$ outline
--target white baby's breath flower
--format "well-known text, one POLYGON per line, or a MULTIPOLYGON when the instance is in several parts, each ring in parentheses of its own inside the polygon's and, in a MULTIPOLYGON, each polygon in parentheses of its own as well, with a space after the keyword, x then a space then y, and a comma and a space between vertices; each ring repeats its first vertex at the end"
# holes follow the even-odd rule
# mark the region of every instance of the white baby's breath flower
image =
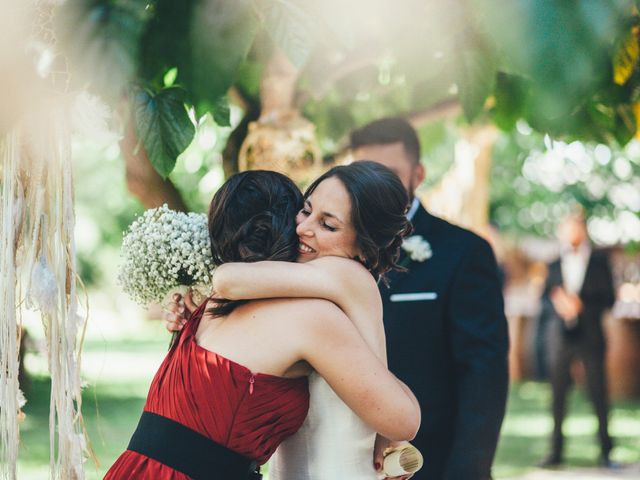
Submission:
POLYGON ((177 212, 170 210, 166 204, 159 208, 147 210, 131 224, 124 236, 121 252, 123 258, 118 277, 118 281, 128 295, 143 306, 153 302, 161 302, 171 290, 181 285, 194 286, 205 286, 210 283, 212 265, 206 215, 202 214, 177 212))
POLYGON ((420 235, 416 235, 405 238, 402 244, 402 249, 407 252, 408 255, 411 260, 419 262, 423 262, 432 257, 433 253, 430 244, 420 235))

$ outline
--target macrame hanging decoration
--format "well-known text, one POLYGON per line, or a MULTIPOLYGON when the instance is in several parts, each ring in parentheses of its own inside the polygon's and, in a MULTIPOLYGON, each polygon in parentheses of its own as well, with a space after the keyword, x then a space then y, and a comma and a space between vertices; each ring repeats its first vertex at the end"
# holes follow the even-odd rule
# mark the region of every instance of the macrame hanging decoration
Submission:
POLYGON ((58 70, 61 61, 55 54, 55 41, 50 26, 52 4, 48 2, 25 2, 21 5, 31 10, 28 40, 29 52, 41 78, 41 92, 34 92, 37 98, 4 135, 0 137, 0 272, 0 476, 4 479, 15 479, 19 440, 19 422, 23 400, 18 381, 19 338, 21 327, 17 312, 21 305, 39 310, 46 338, 51 385, 49 428, 50 456, 50 478, 55 479, 84 479, 84 462, 88 452, 81 410, 80 351, 86 322, 79 314, 75 252, 70 117, 72 96, 67 91, 68 79, 66 69, 58 70), (39 68, 44 55, 54 59, 48 68, 39 68))

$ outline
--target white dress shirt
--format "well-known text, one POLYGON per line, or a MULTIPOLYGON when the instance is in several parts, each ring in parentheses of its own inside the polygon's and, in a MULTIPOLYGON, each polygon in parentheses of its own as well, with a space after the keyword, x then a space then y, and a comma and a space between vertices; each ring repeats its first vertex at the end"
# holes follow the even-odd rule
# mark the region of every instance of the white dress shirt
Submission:
POLYGON ((414 197, 410 208, 406 215, 408 220, 412 221, 418 208, 420 204, 418 197, 414 197))
POLYGON ((561 263, 563 282, 565 290, 569 293, 579 294, 583 284, 586 271, 591 253, 591 248, 586 241, 576 249, 567 249, 561 253, 561 263))

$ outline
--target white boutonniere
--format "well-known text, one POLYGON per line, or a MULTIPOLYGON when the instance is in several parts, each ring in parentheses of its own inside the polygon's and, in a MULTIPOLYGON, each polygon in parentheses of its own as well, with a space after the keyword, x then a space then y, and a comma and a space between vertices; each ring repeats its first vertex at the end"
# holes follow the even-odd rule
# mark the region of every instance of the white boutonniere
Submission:
POLYGON ((433 253, 430 244, 420 235, 413 235, 403 240, 402 249, 406 252, 411 260, 418 262, 423 262, 432 257, 433 253))

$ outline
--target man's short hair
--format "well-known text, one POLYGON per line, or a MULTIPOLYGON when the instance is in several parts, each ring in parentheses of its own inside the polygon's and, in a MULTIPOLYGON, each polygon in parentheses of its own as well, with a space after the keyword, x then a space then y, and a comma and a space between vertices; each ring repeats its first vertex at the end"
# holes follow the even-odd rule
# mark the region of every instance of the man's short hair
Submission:
POLYGON ((395 118, 385 118, 374 121, 352 132, 350 136, 350 146, 352 150, 365 146, 378 145, 387 145, 397 143, 401 143, 405 150, 409 159, 415 164, 419 164, 421 155, 419 139, 415 130, 408 121, 402 118, 393 117, 395 118))

